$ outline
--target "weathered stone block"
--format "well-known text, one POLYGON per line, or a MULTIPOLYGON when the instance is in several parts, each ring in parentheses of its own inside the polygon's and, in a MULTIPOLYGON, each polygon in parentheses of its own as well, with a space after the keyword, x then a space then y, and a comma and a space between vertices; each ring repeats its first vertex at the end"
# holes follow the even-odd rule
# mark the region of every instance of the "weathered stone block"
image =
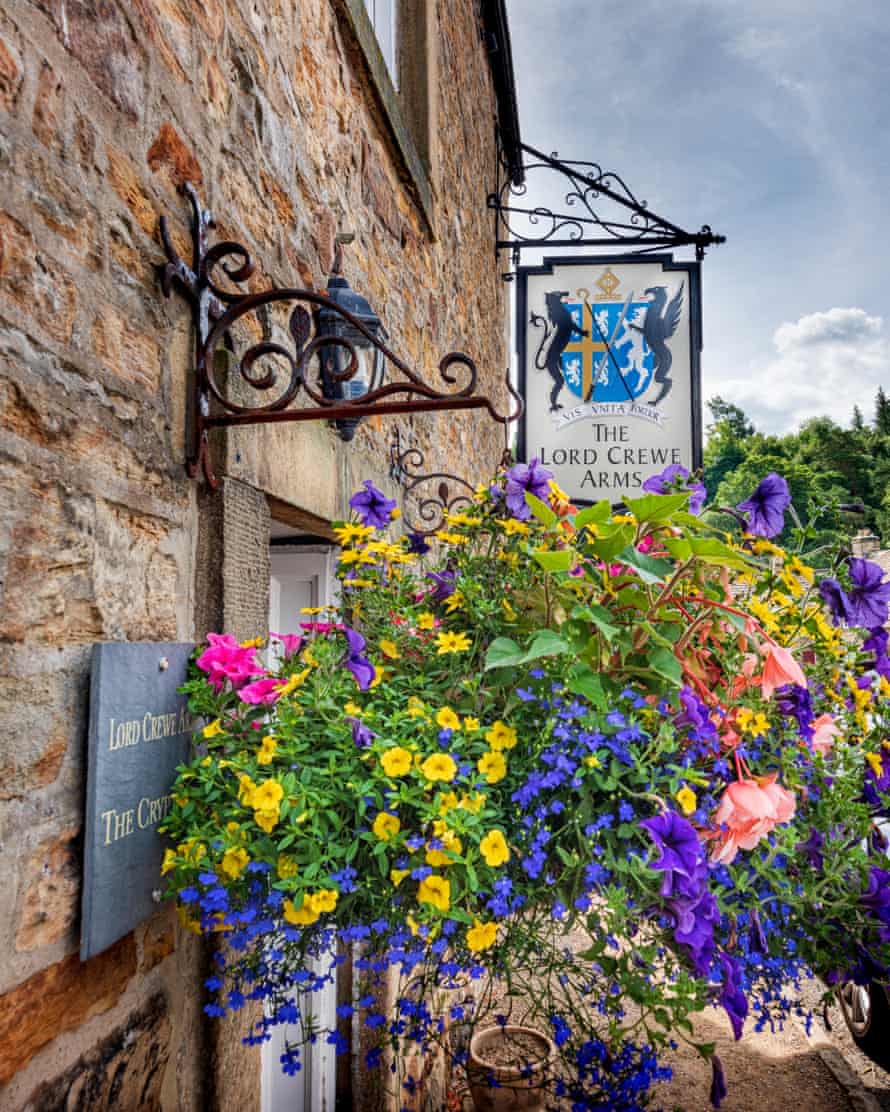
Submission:
POLYGON ((23 79, 23 66, 21 54, 15 45, 8 39, 0 38, 0 105, 7 111, 12 111, 19 97, 23 79))
POLYGON ((61 121, 64 102, 63 81, 59 75, 45 59, 39 72, 32 119, 32 131, 44 146, 62 151, 64 144, 61 132, 61 121))
POLYGON ((105 149, 108 163, 107 181, 130 210, 138 224, 148 236, 154 237, 157 228, 158 218, 154 204, 140 182, 139 176, 131 160, 122 152, 109 144, 105 149))
POLYGON ((139 119, 145 102, 145 78, 146 58, 144 46, 136 38, 122 9, 110 0, 67 0, 59 30, 67 47, 84 68, 99 90, 132 119, 139 119))
POLYGON ((132 933, 100 955, 83 964, 75 954, 43 970, 0 997, 0 1084, 4 1084, 44 1046, 63 1033, 76 1028, 88 1019, 109 1009, 117 1002, 136 970, 136 948, 132 933))
POLYGON ((83 1057, 61 1075, 40 1085, 30 1096, 22 1112, 136 1112, 153 1112, 161 1108, 161 1092, 165 1069, 171 1053, 171 1026, 164 997, 158 993, 91 1052, 83 1057))
POLYGON ((80 827, 68 827, 56 837, 45 840, 29 858, 24 874, 25 895, 16 936, 16 947, 19 951, 36 949, 61 939, 76 920, 79 901, 80 857, 78 837, 80 827))
POLYGON ((161 362, 159 345, 153 337, 135 326, 129 313, 119 310, 111 304, 103 305, 93 324, 91 335, 92 349, 113 374, 150 392, 155 392, 159 388, 161 373, 161 362))
POLYGON ((12 303, 21 311, 33 315, 39 327, 57 340, 66 341, 70 338, 77 305, 76 290, 73 282, 57 264, 38 252, 30 232, 18 221, 8 214, 0 212, 0 303, 7 301, 12 303))
POLYGON ((195 156, 170 123, 165 121, 161 126, 159 131, 147 154, 147 161, 151 170, 156 173, 162 169, 176 186, 182 186, 187 180, 198 187, 203 184, 203 174, 195 156))

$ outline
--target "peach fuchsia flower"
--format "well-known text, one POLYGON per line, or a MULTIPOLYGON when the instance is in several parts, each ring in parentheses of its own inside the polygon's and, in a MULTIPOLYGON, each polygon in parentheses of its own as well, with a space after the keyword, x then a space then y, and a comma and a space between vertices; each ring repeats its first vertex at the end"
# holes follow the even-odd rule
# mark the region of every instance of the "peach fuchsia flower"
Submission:
POLYGON ((840 736, 840 730, 835 723, 833 716, 829 714, 822 714, 813 720, 812 724, 813 734, 812 743, 815 750, 825 756, 830 752, 833 746, 835 737, 840 736))
POLYGON ((719 806, 713 817, 713 823, 723 828, 718 835, 722 841, 712 855, 712 862, 729 865, 734 859, 739 849, 750 850, 778 824, 790 821, 796 811, 795 795, 776 783, 777 773, 768 776, 735 782, 725 789, 719 806))
POLYGON ((800 667, 787 649, 770 642, 765 661, 761 681, 761 687, 763 698, 769 698, 777 688, 790 683, 803 688, 807 688, 807 679, 800 667))

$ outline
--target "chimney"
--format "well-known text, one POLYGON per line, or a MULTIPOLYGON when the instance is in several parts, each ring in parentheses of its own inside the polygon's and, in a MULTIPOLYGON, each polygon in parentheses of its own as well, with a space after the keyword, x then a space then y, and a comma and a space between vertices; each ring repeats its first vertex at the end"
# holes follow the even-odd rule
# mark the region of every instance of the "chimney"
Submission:
POLYGON ((880 539, 863 527, 852 539, 851 544, 851 549, 854 556, 860 558, 867 558, 876 554, 880 548, 880 539))

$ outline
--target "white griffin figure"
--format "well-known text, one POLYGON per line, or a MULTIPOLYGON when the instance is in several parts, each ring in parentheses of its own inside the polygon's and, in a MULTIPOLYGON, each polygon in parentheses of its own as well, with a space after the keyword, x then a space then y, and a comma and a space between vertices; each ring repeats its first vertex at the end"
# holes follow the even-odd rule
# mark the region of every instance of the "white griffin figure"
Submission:
POLYGON ((645 365, 644 339, 642 331, 638 330, 640 326, 640 318, 645 312, 645 307, 631 307, 628 311, 623 332, 618 342, 621 346, 630 343, 626 356, 627 365, 621 372, 626 379, 629 374, 636 372, 637 378, 634 394, 639 395, 648 383, 650 372, 645 365), (629 327, 636 324, 637 328, 629 327))

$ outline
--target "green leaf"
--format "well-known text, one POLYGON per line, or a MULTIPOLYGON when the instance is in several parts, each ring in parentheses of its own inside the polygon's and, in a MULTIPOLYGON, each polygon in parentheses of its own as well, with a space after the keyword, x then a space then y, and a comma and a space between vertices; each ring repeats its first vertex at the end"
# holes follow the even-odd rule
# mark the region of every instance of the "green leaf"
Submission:
POLYGON ((699 537, 689 538, 667 538, 664 543, 676 560, 687 560, 691 555, 705 563, 741 570, 745 570, 756 565, 742 554, 716 538, 699 537))
POLYGON ((558 634, 551 630, 545 629, 537 633, 525 653, 522 657, 520 663, 526 663, 544 656, 563 654, 568 651, 569 647, 565 640, 558 634))
POLYGON ((512 639, 504 637, 498 637, 490 645, 487 652, 485 662, 485 670, 503 667, 510 667, 515 666, 521 662, 523 655, 523 649, 512 639))
POLYGON ((592 538, 589 544, 590 551, 596 556, 605 562, 611 561, 632 542, 635 534, 635 529, 632 525, 621 523, 622 524, 604 526, 596 538, 592 538))
POLYGON ((607 501, 603 500, 581 510, 575 515, 574 520, 575 527, 579 529, 586 525, 593 524, 601 524, 609 519, 611 512, 611 504, 607 501))
POLYGON ((576 607, 572 613, 573 618, 583 619, 588 621, 610 642, 619 631, 619 627, 613 624, 611 620, 613 616, 609 610, 597 604, 576 607))
POLYGON ((663 583, 674 571, 674 562, 664 559, 654 558, 638 551, 632 544, 618 554, 617 560, 634 568, 642 580, 647 583, 663 583))
POLYGON ((650 668, 675 686, 680 686, 682 682, 682 667, 672 650, 661 647, 657 647, 647 654, 647 658, 650 668))
POLYGON ((526 490, 525 499, 527 504, 536 518, 548 528, 553 526, 559 519, 554 511, 544 502, 526 490))
POLYGON ((640 523, 662 521, 670 517, 676 512, 686 507, 689 499, 688 493, 662 495, 656 494, 651 494, 635 499, 624 499, 625 504, 629 512, 633 513, 640 523))
POLYGON ((574 552, 571 548, 553 551, 549 550, 533 550, 532 554, 537 563, 547 571, 568 571, 572 565, 574 552))

